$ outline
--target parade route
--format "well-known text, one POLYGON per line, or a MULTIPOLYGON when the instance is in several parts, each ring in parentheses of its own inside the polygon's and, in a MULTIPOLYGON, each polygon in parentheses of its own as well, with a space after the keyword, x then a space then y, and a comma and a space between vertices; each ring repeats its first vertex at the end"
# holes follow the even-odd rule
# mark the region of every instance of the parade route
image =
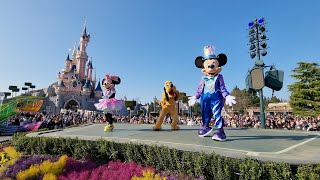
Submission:
POLYGON ((250 129, 240 128, 226 128, 226 133, 228 137, 227 141, 223 142, 214 141, 209 137, 200 138, 197 134, 198 126, 180 126, 182 130, 176 131, 171 131, 170 126, 163 126, 163 131, 152 131, 152 125, 142 124, 115 124, 115 129, 111 132, 104 132, 103 128, 106 124, 89 124, 89 125, 61 130, 55 131, 30 133, 28 136, 60 137, 66 137, 83 139, 88 140, 94 140, 103 139, 123 143, 136 143, 161 145, 186 151, 196 151, 209 153, 213 152, 225 156, 237 158, 249 157, 264 161, 268 161, 285 162, 293 164, 307 164, 320 162, 320 132, 314 132, 296 131, 280 130, 250 129))

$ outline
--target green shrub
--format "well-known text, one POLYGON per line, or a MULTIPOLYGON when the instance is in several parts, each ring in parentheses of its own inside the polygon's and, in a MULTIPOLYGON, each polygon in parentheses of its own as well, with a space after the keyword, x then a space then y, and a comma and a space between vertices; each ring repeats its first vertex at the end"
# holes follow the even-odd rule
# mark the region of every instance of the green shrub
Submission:
POLYGON ((320 166, 319 164, 317 165, 302 165, 298 167, 296 178, 299 180, 319 180, 320 178, 320 166))
POLYGON ((28 137, 21 135, 16 135, 13 139, 13 143, 17 150, 30 154, 42 154, 59 155, 64 154, 77 159, 90 159, 100 163, 106 163, 113 160, 128 161, 133 161, 143 165, 152 166, 161 171, 179 172, 197 177, 203 176, 207 179, 219 179, 223 180, 244 179, 310 179, 320 179, 320 165, 309 165, 299 166, 295 173, 291 171, 293 166, 286 163, 264 162, 247 158, 245 159, 237 159, 221 156, 213 153, 209 154, 202 152, 191 152, 173 149, 163 146, 150 145, 127 143, 118 143, 111 141, 100 140, 94 141, 65 138, 33 137, 28 137))

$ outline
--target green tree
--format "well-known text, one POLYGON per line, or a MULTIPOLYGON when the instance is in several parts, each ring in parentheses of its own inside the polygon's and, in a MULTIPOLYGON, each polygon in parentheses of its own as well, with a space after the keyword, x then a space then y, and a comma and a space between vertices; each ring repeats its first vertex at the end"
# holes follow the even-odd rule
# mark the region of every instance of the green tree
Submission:
POLYGON ((195 105, 191 107, 192 113, 195 115, 201 116, 201 109, 200 104, 201 103, 197 102, 194 104, 195 105))
POLYGON ((276 96, 272 96, 270 99, 270 102, 268 103, 277 103, 281 102, 281 99, 277 98, 276 96))
POLYGON ((224 107, 227 111, 231 109, 235 112, 238 113, 243 114, 245 113, 247 108, 250 107, 258 107, 259 105, 259 97, 257 96, 257 92, 253 90, 247 91, 246 89, 240 90, 237 86, 231 91, 231 95, 234 96, 237 103, 231 107, 230 107, 226 105, 224 107))
POLYGON ((257 93, 257 91, 252 90, 246 91, 245 89, 243 90, 245 94, 249 99, 249 103, 248 106, 255 107, 259 107, 260 99, 257 93))
POLYGON ((267 108, 269 103, 277 103, 282 102, 284 101, 280 99, 275 96, 270 97, 272 98, 266 97, 264 97, 264 108, 266 109, 267 108))
POLYGON ((297 81, 287 87, 291 93, 290 100, 290 105, 293 109, 293 113, 300 115, 312 116, 316 116, 320 114, 320 70, 319 63, 298 62, 298 67, 291 71, 294 73, 291 76, 295 78, 297 81))
MULTIPOLYGON (((231 91, 231 95, 235 97, 237 103, 236 104, 232 106, 233 111, 238 113, 242 113, 246 112, 246 108, 249 106, 250 102, 251 101, 249 97, 249 93, 246 92, 246 90, 240 90, 237 86, 231 91)), ((226 109, 228 109, 231 107, 225 106, 226 109)))

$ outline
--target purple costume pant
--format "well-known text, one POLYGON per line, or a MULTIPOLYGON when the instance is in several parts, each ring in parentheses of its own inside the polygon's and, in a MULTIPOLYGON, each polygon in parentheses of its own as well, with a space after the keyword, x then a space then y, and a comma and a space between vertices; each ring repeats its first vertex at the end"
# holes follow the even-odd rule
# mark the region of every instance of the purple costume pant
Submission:
POLYGON ((204 94, 201 95, 200 106, 201 104, 202 118, 203 126, 205 127, 209 127, 209 124, 211 120, 212 116, 214 116, 215 122, 215 127, 219 129, 223 127, 224 121, 223 116, 222 118, 221 113, 224 103, 224 99, 220 91, 217 91, 212 94, 211 94, 208 92, 204 94))

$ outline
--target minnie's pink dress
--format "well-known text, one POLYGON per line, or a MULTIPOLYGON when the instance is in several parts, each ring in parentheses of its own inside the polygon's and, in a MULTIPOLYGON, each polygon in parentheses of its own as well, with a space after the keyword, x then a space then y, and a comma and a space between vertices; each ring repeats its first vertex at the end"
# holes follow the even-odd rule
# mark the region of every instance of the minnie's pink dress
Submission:
POLYGON ((106 113, 110 113, 121 110, 124 106, 124 101, 122 100, 118 100, 114 98, 115 93, 116 93, 115 89, 111 89, 106 91, 106 95, 101 99, 100 98, 99 103, 94 104, 98 111, 99 110, 100 110, 106 113), (108 98, 111 97, 113 98, 108 98))

